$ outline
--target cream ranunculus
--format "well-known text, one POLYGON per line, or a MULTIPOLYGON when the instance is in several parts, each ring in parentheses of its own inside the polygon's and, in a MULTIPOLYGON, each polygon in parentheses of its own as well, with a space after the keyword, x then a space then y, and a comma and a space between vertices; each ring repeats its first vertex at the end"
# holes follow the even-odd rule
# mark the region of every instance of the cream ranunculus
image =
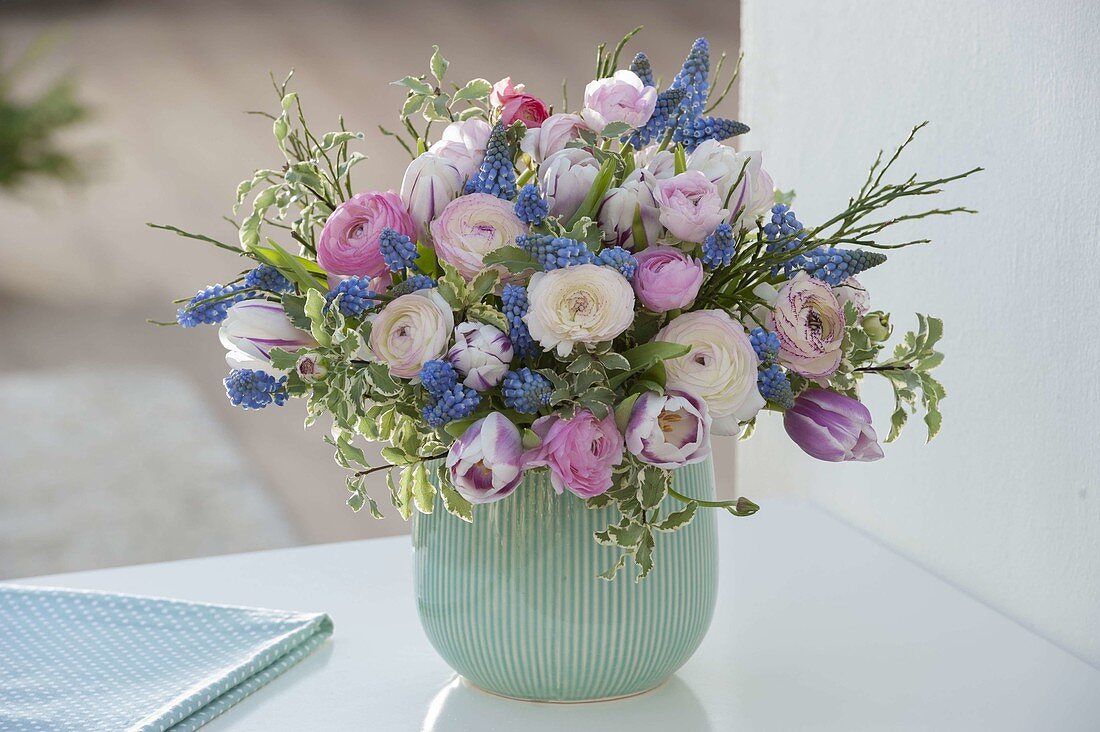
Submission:
POLYGON ((629 282, 613 268, 586 264, 534 274, 528 286, 529 309, 524 318, 532 337, 545 350, 556 349, 560 357, 568 356, 576 343, 597 343, 611 340, 627 329, 633 321, 635 297, 629 282))
POLYGON ((706 401, 713 422, 712 433, 723 435, 736 434, 739 423, 752 419, 766 404, 757 387, 758 359, 744 328, 722 310, 702 310, 683 314, 673 319, 653 339, 690 346, 692 350, 684 356, 664 361, 667 388, 695 394, 706 401))
POLYGON ((453 311, 435 288, 421 290, 398 297, 386 305, 373 322, 369 342, 370 351, 373 357, 388 366, 392 375, 408 379, 416 377, 425 362, 445 356, 454 326, 453 311))

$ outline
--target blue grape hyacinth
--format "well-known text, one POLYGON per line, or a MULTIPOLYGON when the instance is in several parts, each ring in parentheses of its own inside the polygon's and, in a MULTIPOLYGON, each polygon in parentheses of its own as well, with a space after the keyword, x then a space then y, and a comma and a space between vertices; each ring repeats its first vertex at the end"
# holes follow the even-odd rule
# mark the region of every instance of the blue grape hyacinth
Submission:
POLYGON ((549 235, 520 235, 516 240, 517 246, 532 255, 546 271, 584 264, 591 264, 594 259, 593 255, 584 243, 574 239, 549 235))
POLYGON ((390 288, 389 293, 395 296, 398 296, 424 289, 429 289, 437 286, 437 281, 428 275, 420 274, 416 274, 390 288))
POLYGON ((777 360, 780 344, 777 333, 767 331, 763 327, 758 327, 749 332, 749 340, 761 364, 771 364, 777 360))
POLYGON ((275 267, 267 264, 261 264, 249 272, 244 281, 245 287, 262 290, 278 294, 288 293, 294 291, 294 284, 275 267))
POLYGON ((721 223, 716 227, 715 232, 705 238, 702 249, 702 263, 711 270, 730 265, 734 256, 735 239, 732 226, 727 223, 721 223))
POLYGON ((428 404, 422 409, 422 416, 429 425, 435 428, 441 427, 451 422, 466 418, 475 412, 481 400, 480 394, 473 389, 460 384, 456 384, 448 390, 432 395, 428 404))
POLYGON ((596 257, 596 263, 615 269, 627 279, 632 281, 638 265, 637 260, 631 252, 619 246, 602 249, 596 257))
POLYGON ((503 123, 498 122, 493 128, 487 143, 485 156, 478 172, 469 179, 465 187, 465 193, 486 193, 508 201, 516 197, 516 179, 515 170, 509 151, 503 123))
POLYGON ((637 75, 642 82, 644 86, 655 86, 651 64, 646 54, 640 52, 635 55, 630 66, 630 70, 637 75))
POLYGON ((690 117, 698 117, 703 114, 708 96, 709 52, 709 44, 706 38, 700 37, 694 42, 691 49, 680 70, 675 77, 670 88, 685 90, 686 94, 681 107, 690 117))
POLYGON ((357 316, 380 303, 375 299, 376 293, 370 289, 370 278, 364 277, 352 277, 343 281, 326 295, 326 300, 329 305, 339 296, 339 312, 345 316, 357 316))
MULTIPOLYGON (((794 251, 802 246, 805 235, 802 224, 797 219, 794 213, 787 204, 779 203, 772 208, 770 218, 763 228, 764 235, 768 242, 766 249, 768 253, 773 253, 787 251, 794 251)), ((789 276, 801 268, 805 260, 804 255, 797 255, 782 265, 783 272, 789 276)), ((778 272, 780 267, 773 267, 773 274, 778 272)))
POLYGON ((527 313, 529 305, 526 289, 522 286, 513 284, 506 284, 501 291, 502 311, 509 325, 509 337, 516 355, 522 358, 536 356, 538 349, 523 319, 527 313))
POLYGON ((417 257, 417 245, 410 237, 387 227, 383 229, 379 237, 380 251, 388 268, 392 272, 398 272, 408 269, 415 269, 414 261, 417 257))
POLYGON ((551 382, 545 377, 526 367, 515 371, 511 371, 506 374, 502 383, 502 389, 505 405, 522 413, 533 414, 538 412, 540 408, 549 405, 550 399, 553 389, 551 382))
POLYGON ((705 140, 714 140, 721 141, 748 132, 750 128, 743 123, 731 119, 709 116, 702 116, 694 117, 688 116, 681 120, 674 132, 672 141, 683 145, 687 153, 693 152, 705 140))
POLYGON ((251 369, 233 369, 224 380, 227 396, 232 404, 247 410, 264 408, 273 403, 277 406, 283 406, 289 397, 285 385, 288 377, 277 378, 265 372, 251 369))
POLYGON ((438 397, 452 390, 458 382, 458 375, 451 363, 440 359, 436 359, 425 362, 419 373, 422 385, 432 395, 438 397))
POLYGON ((794 395, 788 377, 778 364, 773 364, 759 371, 758 378, 758 387, 761 394, 767 401, 772 402, 786 409, 793 407, 794 403, 794 395))
POLYGON ((241 284, 225 286, 214 284, 200 291, 183 307, 177 310, 177 321, 182 327, 189 328, 204 324, 218 324, 225 320, 230 307, 234 304, 257 296, 256 292, 248 290, 241 284))
POLYGON ((530 226, 536 226, 542 223, 550 211, 548 202, 543 198, 535 184, 526 184, 519 192, 514 208, 516 214, 522 221, 530 226))
POLYGON ((848 250, 831 247, 818 247, 803 256, 800 268, 808 272, 811 276, 834 287, 839 285, 851 277, 886 261, 886 254, 861 250, 848 250))

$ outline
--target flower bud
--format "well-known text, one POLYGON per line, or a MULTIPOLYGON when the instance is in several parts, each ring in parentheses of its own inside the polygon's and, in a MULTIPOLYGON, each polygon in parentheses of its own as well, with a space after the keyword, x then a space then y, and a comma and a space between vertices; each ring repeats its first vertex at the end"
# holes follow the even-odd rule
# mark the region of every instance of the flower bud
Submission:
POLYGON ((866 315, 861 319, 860 324, 872 342, 880 343, 889 339, 892 332, 892 327, 889 321, 889 314, 880 311, 876 311, 866 315))
POLYGON ((513 356, 513 346, 507 335, 491 325, 471 322, 462 322, 455 329, 455 345, 448 351, 448 359, 457 371, 464 377, 463 384, 478 391, 485 391, 500 384, 506 375, 513 356))

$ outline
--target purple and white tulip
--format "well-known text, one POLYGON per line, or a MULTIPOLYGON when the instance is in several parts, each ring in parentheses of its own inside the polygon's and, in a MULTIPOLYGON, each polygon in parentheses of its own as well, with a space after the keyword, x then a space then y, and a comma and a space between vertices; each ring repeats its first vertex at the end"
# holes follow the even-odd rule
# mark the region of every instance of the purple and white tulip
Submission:
POLYGON ((270 351, 275 348, 292 351, 305 347, 315 347, 317 343, 310 334, 293 326, 279 303, 256 299, 239 302, 231 306, 219 330, 219 339, 227 350, 226 361, 231 368, 259 370, 274 374, 279 373, 270 366, 270 351))
POLYGON ((565 148, 547 157, 540 167, 544 191, 551 215, 563 217, 567 219, 575 213, 587 196, 600 169, 600 164, 592 154, 577 148, 565 148))
POLYGON ((786 411, 784 417, 784 426, 789 436, 804 452, 820 460, 833 462, 852 461, 868 462, 881 459, 884 454, 872 425, 870 412, 860 401, 838 393, 822 389, 811 389, 802 393, 796 398, 794 406, 786 411))
POLYGON ((640 395, 633 405, 627 423, 625 437, 627 449, 642 461, 666 469, 672 469, 699 462, 710 456, 710 433, 711 421, 705 401, 687 392, 668 391, 663 395, 653 392, 646 392, 640 395))
POLYGON ((464 178, 454 163, 435 153, 426 152, 412 161, 406 170, 401 186, 400 195, 415 225, 417 238, 421 241, 427 241, 430 235, 429 225, 460 192, 464 182, 464 178))
POLYGON ((472 424, 451 446, 446 459, 446 464, 453 487, 465 498, 473 504, 489 503, 506 497, 519 485, 523 476, 523 451, 521 435, 517 427, 500 413, 494 412, 472 424))
POLYGON ((513 346, 508 336, 494 326, 471 322, 462 322, 455 329, 455 345, 448 351, 448 360, 464 378, 463 384, 480 392, 485 391, 500 384, 507 372, 513 356, 513 346))

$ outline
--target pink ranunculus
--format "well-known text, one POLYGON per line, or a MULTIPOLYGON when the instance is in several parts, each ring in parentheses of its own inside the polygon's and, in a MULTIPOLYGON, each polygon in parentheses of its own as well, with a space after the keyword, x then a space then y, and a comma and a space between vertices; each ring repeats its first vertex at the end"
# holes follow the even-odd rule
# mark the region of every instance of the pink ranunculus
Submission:
POLYGON ((492 127, 485 119, 473 118, 467 120, 452 122, 444 129, 440 140, 430 146, 429 151, 452 163, 458 170, 464 181, 476 172, 482 163, 492 127))
POLYGON ((657 92, 654 87, 645 85, 635 73, 628 70, 619 70, 611 77, 595 80, 589 83, 585 88, 584 107, 581 114, 587 124, 593 131, 601 131, 610 123, 623 122, 634 128, 644 125, 652 115, 656 104, 657 92))
POLYGON ((582 118, 575 114, 559 114, 551 115, 544 120, 539 127, 528 130, 520 143, 521 149, 539 163, 543 161, 551 155, 564 149, 569 142, 579 138, 581 130, 587 129, 582 118))
POLYGON ((845 326, 845 318, 836 297, 829 286, 803 271, 787 282, 779 292, 773 311, 774 329, 780 341, 779 361, 797 374, 822 383, 838 369, 842 356, 842 342, 845 326))
POLYGON ((501 122, 508 127, 517 121, 522 122, 529 129, 538 129, 549 116, 549 110, 542 100, 531 95, 523 94, 517 94, 508 98, 501 107, 501 122))
POLYGON ((497 501, 509 495, 521 482, 523 475, 523 452, 520 432, 516 426, 500 413, 492 412, 486 417, 474 422, 452 445, 445 460, 452 486, 464 497, 472 503, 481 504, 497 501))
POLYGON ((525 91, 525 84, 513 84, 510 77, 505 77, 493 85, 492 90, 489 97, 491 105, 496 108, 500 108, 511 98, 515 96, 520 95, 525 91))
POLYGON ((429 226, 436 253, 439 258, 455 267, 464 278, 471 280, 484 269, 483 256, 505 245, 513 245, 517 236, 528 231, 527 227, 516 215, 513 204, 486 193, 474 193, 452 200, 429 226))
POLYGON ((700 171, 689 171, 657 182, 654 191, 660 210, 660 221, 672 235, 686 242, 700 243, 714 231, 715 227, 729 216, 729 211, 723 208, 723 200, 716 185, 700 171))
POLYGON ((327 220, 317 242, 317 258, 319 265, 332 274, 377 277, 388 270, 380 250, 379 237, 384 229, 389 228, 411 237, 416 237, 416 228, 400 197, 392 191, 375 192, 357 194, 337 207, 327 220))
POLYGON ((616 427, 613 413, 599 421, 590 411, 581 410, 571 419, 567 420, 555 415, 541 417, 534 422, 532 429, 541 440, 540 445, 525 453, 524 460, 527 467, 549 466, 552 485, 559 495, 566 489, 583 499, 605 493, 612 485, 612 469, 621 463, 624 455, 624 439, 616 427))
POLYGON ((860 401, 841 394, 821 389, 810 389, 802 393, 796 398, 794 406, 784 413, 784 426, 791 439, 808 454, 817 459, 832 462, 855 461, 868 462, 881 459, 884 454, 872 425, 870 412, 860 401))
POLYGON ((695 299, 703 282, 704 270, 700 261, 687 255, 676 247, 652 246, 634 255, 638 264, 632 283, 635 292, 642 304, 651 311, 661 313, 688 307, 695 299))

